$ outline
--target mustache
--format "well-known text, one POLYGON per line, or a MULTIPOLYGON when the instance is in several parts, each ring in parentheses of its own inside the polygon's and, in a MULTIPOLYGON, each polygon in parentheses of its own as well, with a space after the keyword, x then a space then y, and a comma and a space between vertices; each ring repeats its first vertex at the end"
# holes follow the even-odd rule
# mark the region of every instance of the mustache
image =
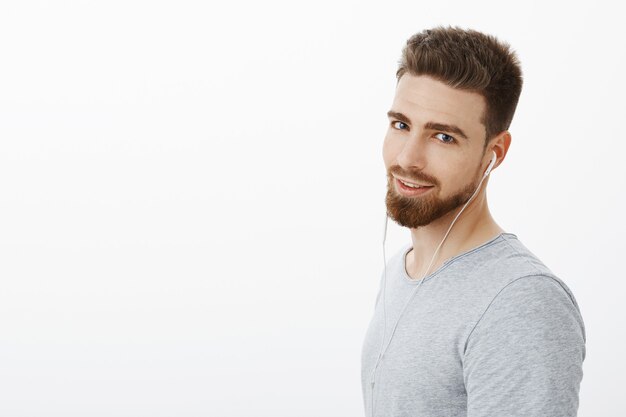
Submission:
POLYGON ((437 186, 440 184, 436 178, 424 173, 420 171, 407 171, 403 170, 400 166, 394 165, 389 168, 388 176, 391 181, 392 179, 392 174, 403 178, 409 181, 413 181, 419 183, 428 183, 437 186))

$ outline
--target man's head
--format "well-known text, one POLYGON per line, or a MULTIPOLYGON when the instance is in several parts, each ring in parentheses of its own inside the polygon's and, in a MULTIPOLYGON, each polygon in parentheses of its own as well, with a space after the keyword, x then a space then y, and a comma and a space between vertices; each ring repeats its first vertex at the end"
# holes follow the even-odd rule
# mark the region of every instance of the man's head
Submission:
POLYGON ((462 90, 476 92, 484 97, 486 106, 482 121, 486 129, 485 144, 495 135, 508 129, 513 118, 522 87, 522 74, 520 64, 517 57, 508 44, 498 40, 494 37, 478 31, 438 27, 417 33, 410 38, 405 45, 396 75, 398 80, 407 73, 414 75, 426 75, 443 82, 451 87, 462 90))
POLYGON ((438 28, 417 33, 407 41, 397 73, 398 81, 392 107, 388 114, 390 122, 383 149, 383 155, 388 173, 387 212, 400 225, 412 228, 425 225, 447 214, 467 201, 477 187, 494 151, 498 157, 497 166, 505 156, 511 140, 508 131, 521 90, 522 82, 520 65, 515 55, 506 44, 497 41, 494 37, 474 31, 455 28, 438 28), (431 188, 411 192, 401 186, 397 179, 403 179, 413 184, 426 185, 431 188))

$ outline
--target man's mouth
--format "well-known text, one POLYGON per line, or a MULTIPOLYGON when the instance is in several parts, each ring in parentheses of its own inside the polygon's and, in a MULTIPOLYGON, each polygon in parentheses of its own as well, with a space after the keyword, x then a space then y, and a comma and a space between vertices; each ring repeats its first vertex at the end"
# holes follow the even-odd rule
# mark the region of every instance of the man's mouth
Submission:
POLYGON ((422 185, 412 183, 408 183, 397 178, 395 180, 399 191, 402 195, 409 196, 416 196, 424 194, 430 191, 434 186, 422 185))
POLYGON ((414 188, 427 188, 432 187, 432 185, 424 184, 420 184, 403 180, 396 177, 396 180, 407 187, 414 188))

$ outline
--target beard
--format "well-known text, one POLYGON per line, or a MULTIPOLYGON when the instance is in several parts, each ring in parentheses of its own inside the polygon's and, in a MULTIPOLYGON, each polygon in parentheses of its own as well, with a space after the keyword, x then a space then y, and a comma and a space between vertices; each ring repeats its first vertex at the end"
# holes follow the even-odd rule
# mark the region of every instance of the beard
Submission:
POLYGON ((388 173, 388 178, 386 199, 387 213, 391 219, 402 226, 414 229, 429 224, 454 210, 467 202, 475 191, 481 179, 472 181, 455 194, 443 199, 439 198, 434 192, 435 190, 430 191, 424 196, 407 197, 399 194, 395 187, 395 179, 392 175, 392 171, 403 177, 411 179, 415 179, 419 182, 426 183, 433 185, 435 189, 439 188, 438 181, 434 178, 421 174, 405 175, 401 173, 398 166, 393 166, 388 173))

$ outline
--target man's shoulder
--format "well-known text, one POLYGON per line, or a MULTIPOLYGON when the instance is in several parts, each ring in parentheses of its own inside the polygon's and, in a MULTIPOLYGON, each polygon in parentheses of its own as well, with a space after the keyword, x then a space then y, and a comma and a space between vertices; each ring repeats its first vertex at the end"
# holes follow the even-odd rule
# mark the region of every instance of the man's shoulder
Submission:
POLYGON ((563 280, 554 273, 529 249, 514 234, 502 234, 493 244, 458 265, 465 268, 465 273, 459 281, 459 287, 467 301, 468 320, 476 324, 488 317, 495 322, 509 317, 517 317, 523 320, 531 318, 530 311, 545 322, 553 323, 566 317, 572 328, 585 339, 585 330, 579 306, 573 293, 563 280), (558 310, 559 316, 554 312, 558 310))
POLYGON ((468 295, 472 294, 477 298, 489 301, 506 288, 517 282, 516 287, 526 281, 531 282, 544 281, 556 286, 562 290, 562 295, 566 295, 576 307, 578 307, 573 294, 564 281, 558 276, 512 233, 503 233, 494 240, 487 246, 468 254, 465 258, 458 259, 458 263, 455 267, 457 274, 457 282, 468 295))
POLYGON ((509 233, 502 233, 487 245, 467 254, 466 259, 458 259, 463 262, 458 266, 463 269, 474 284, 481 282, 485 285, 501 287, 507 285, 513 281, 525 276, 539 275, 557 278, 555 274, 527 247, 523 244, 515 234, 509 233))

